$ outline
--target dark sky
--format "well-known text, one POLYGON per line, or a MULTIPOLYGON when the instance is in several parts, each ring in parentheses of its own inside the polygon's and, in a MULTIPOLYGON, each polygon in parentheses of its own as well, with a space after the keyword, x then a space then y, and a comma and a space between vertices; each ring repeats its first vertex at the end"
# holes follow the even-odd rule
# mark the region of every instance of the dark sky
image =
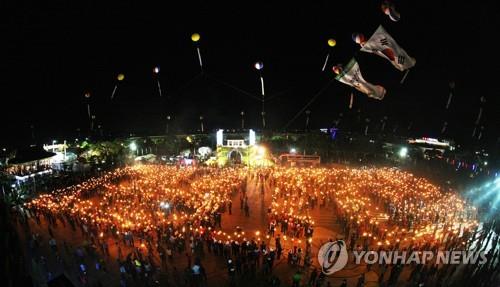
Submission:
MULTIPOLYGON (((382 116, 388 116, 390 128, 397 123, 404 129, 413 120, 413 135, 438 136, 444 119, 449 121, 449 136, 465 143, 469 140, 482 96, 487 99, 482 123, 485 127, 485 139, 495 142, 500 132, 500 106, 497 84, 500 68, 496 59, 499 11, 494 2, 466 1, 394 1, 402 20, 393 23, 380 9, 381 1, 284 1, 271 4, 252 1, 234 1, 224 4, 214 1, 177 1, 183 4, 164 1, 166 7, 141 1, 117 1, 43 1, 35 6, 20 6, 16 3, 2 4, 3 16, 1 20, 2 46, 7 49, 0 64, 2 76, 1 144, 29 143, 31 135, 30 125, 34 125, 37 139, 74 137, 79 127, 84 135, 89 129, 84 93, 90 91, 93 111, 106 132, 115 134, 128 132, 158 134, 164 131, 167 113, 173 117, 172 124, 176 129, 191 130, 198 128, 200 115, 204 115, 206 129, 235 128, 240 125, 240 111, 245 110, 247 126, 260 128, 260 102, 228 85, 259 96, 260 82, 252 63, 258 60, 264 61, 264 76, 269 100, 266 105, 269 128, 280 129, 320 90, 334 77, 331 64, 346 63, 355 55, 366 81, 382 85, 388 90, 384 101, 373 100, 355 91, 355 109, 360 109, 363 116, 378 122, 382 116), (403 75, 386 60, 374 55, 359 52, 359 46, 350 39, 353 32, 361 32, 369 37, 380 23, 417 62, 403 85, 398 84, 403 75), (200 45, 206 74, 201 76, 195 48, 189 37, 194 32, 201 33, 200 45), (337 46, 331 50, 330 65, 325 73, 320 72, 328 49, 325 41, 331 37, 337 39, 337 46), (445 111, 449 81, 456 81, 456 93, 449 112, 445 111), (161 83, 165 97, 159 97, 152 70, 155 65, 161 66, 161 83), (114 100, 109 99, 119 72, 125 73, 125 80, 120 83, 114 100)), ((317 128, 330 126, 341 111, 346 115, 351 88, 334 80, 311 106, 311 125, 317 128)), ((304 114, 290 125, 291 129, 304 128, 304 114)))

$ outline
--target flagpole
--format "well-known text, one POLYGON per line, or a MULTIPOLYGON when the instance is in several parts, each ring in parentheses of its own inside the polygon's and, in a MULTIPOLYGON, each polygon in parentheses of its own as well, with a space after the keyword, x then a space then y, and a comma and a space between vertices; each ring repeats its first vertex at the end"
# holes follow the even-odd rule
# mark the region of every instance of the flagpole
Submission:
POLYGON ((403 77, 400 82, 400 84, 403 84, 410 70, 411 69, 407 69, 403 77))

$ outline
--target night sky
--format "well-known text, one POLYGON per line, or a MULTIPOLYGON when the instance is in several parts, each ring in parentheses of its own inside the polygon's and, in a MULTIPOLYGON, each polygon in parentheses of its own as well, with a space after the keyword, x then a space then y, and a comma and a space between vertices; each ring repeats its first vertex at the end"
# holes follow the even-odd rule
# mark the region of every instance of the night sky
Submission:
MULTIPOLYGON (((493 1, 482 3, 459 1, 394 1, 402 20, 393 23, 380 9, 381 1, 305 1, 301 4, 291 1, 270 4, 253 1, 234 1, 224 4, 214 1, 181 1, 166 7, 134 1, 44 1, 36 6, 19 7, 16 3, 2 4, 3 16, 1 20, 3 55, 0 67, 2 75, 1 144, 16 145, 32 143, 30 125, 34 125, 38 142, 54 138, 74 138, 79 127, 83 136, 89 129, 84 92, 90 91, 92 110, 107 134, 159 134, 164 132, 167 114, 172 116, 171 126, 180 132, 199 129, 199 116, 204 115, 206 129, 237 128, 240 124, 240 111, 245 110, 247 127, 260 128, 260 102, 249 95, 259 96, 260 86, 258 74, 252 65, 258 60, 263 61, 267 96, 270 100, 266 104, 268 128, 279 131, 311 98, 334 78, 331 66, 338 63, 345 64, 355 55, 366 81, 384 86, 387 90, 385 100, 377 101, 355 91, 354 110, 361 110, 362 117, 378 123, 383 116, 389 117, 388 128, 398 124, 402 132, 413 121, 411 133, 416 136, 439 136, 443 120, 449 121, 449 131, 446 136, 464 144, 469 143, 482 95, 487 99, 481 124, 485 126, 484 141, 494 143, 500 135, 500 102, 497 83, 500 72, 497 43, 499 11, 493 1), (350 39, 353 32, 360 32, 369 37, 381 23, 393 37, 417 62, 403 85, 398 84, 403 75, 386 60, 375 55, 359 52, 359 46, 350 39), (194 31, 201 34, 200 44, 205 73, 201 75, 195 48, 189 37, 194 31), (329 48, 326 43, 328 38, 336 38, 337 46, 332 49, 327 72, 320 71, 329 48), (445 111, 450 81, 456 81, 455 96, 449 111, 445 111), (155 65, 161 66, 160 77, 164 98, 159 97, 153 71, 155 65), (117 73, 125 73, 125 79, 119 86, 114 99, 110 99, 117 73)), ((317 128, 330 127, 341 112, 348 116, 350 87, 334 80, 311 106, 311 126, 317 128)), ((305 116, 301 114, 288 129, 304 129, 305 116)))

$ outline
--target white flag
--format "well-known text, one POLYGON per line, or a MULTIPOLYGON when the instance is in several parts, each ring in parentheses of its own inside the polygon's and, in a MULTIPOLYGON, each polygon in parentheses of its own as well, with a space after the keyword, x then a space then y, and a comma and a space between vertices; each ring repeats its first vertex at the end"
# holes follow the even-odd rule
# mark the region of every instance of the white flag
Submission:
POLYGON ((375 54, 387 59, 399 70, 402 71, 406 70, 414 66, 416 62, 416 60, 408 55, 404 49, 400 47, 394 39, 386 32, 384 28, 380 25, 374 33, 362 46, 361 51, 375 54))
POLYGON ((341 82, 351 86, 355 88, 359 91, 374 99, 382 100, 386 92, 385 88, 381 86, 372 84, 364 80, 360 71, 357 61, 353 58, 346 67, 341 73, 337 75, 335 79, 341 82))

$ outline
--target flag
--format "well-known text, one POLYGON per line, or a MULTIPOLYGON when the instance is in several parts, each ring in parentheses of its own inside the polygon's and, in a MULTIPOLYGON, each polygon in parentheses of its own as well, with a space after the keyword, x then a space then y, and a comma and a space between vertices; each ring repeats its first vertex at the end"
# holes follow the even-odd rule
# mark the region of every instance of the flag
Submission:
POLYGON ((344 70, 337 75, 335 79, 341 82, 351 86, 355 88, 359 91, 374 99, 382 100, 386 92, 385 88, 378 85, 374 85, 364 80, 360 71, 357 61, 353 58, 348 64, 344 70))
POLYGON ((404 49, 400 47, 394 39, 386 32, 384 28, 380 25, 374 33, 362 46, 361 51, 375 54, 387 59, 399 70, 402 71, 406 70, 414 66, 416 62, 416 60, 408 55, 404 49))

